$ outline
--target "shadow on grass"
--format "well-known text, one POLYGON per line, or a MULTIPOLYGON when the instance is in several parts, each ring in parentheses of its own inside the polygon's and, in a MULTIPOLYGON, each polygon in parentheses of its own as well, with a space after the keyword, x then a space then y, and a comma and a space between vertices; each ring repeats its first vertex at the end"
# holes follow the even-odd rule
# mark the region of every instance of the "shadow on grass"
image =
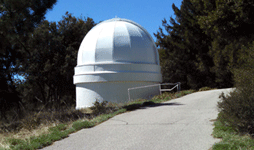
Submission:
POLYGON ((178 105, 182 105, 184 104, 176 103, 155 103, 151 101, 147 101, 149 102, 145 102, 141 104, 133 104, 126 106, 122 107, 124 108, 128 111, 131 111, 139 109, 145 109, 150 107, 154 107, 167 106, 178 105))

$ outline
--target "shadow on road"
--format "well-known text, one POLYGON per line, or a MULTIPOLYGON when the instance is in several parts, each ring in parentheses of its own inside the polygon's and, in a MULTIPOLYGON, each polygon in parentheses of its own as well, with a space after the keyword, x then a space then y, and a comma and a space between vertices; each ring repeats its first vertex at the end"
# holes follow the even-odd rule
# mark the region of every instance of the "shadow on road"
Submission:
POLYGON ((171 102, 173 103, 156 103, 149 101, 147 102, 145 102, 141 104, 134 104, 123 107, 128 111, 132 111, 138 109, 144 109, 152 107, 168 106, 177 105, 182 105, 184 104, 176 103, 171 102))

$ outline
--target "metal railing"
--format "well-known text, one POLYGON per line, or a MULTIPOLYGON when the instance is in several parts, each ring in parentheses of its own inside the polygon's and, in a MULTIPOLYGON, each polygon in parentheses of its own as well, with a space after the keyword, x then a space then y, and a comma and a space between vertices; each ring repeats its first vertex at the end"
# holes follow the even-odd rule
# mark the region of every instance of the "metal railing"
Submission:
POLYGON ((131 88, 128 88, 128 94, 129 102, 131 100, 130 97, 130 90, 132 90, 146 88, 158 86, 159 88, 160 93, 161 95, 163 91, 171 91, 175 89, 176 87, 178 92, 179 91, 181 90, 181 83, 179 82, 175 83, 168 83, 158 84, 143 86, 131 88), (174 87, 170 89, 161 89, 161 85, 162 87, 164 85, 173 85, 174 87))
POLYGON ((162 91, 171 91, 175 89, 176 87, 178 92, 179 91, 181 90, 181 85, 180 87, 181 83, 179 82, 175 83, 166 83, 160 84, 160 93, 161 95, 162 91), (163 85, 173 85, 174 87, 170 89, 161 89, 162 84, 163 85))

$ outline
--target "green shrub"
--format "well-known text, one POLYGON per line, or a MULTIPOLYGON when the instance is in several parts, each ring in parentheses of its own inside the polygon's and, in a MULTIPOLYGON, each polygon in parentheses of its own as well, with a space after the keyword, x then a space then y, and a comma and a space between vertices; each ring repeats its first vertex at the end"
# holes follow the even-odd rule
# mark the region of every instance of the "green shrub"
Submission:
POLYGON ((221 96, 222 100, 223 101, 219 102, 218 106, 221 112, 221 116, 225 120, 224 123, 226 123, 237 131, 252 134, 254 137, 254 58, 254 50, 253 52, 254 46, 254 41, 250 47, 245 47, 240 50, 242 50, 240 59, 238 60, 239 64, 238 68, 233 70, 234 76, 235 85, 236 89, 227 96, 226 97, 223 93, 221 96))
POLYGON ((250 91, 246 91, 238 90, 238 89, 232 92, 231 92, 229 96, 225 96, 224 94, 221 95, 222 101, 218 103, 218 106, 221 113, 221 117, 224 118, 224 123, 225 123, 232 127, 237 131, 242 132, 246 132, 254 135, 254 88, 252 92, 250 91))
POLYGON ((101 114, 105 114, 107 109, 107 107, 106 107, 108 102, 106 101, 99 102, 97 99, 96 102, 94 104, 91 108, 92 112, 93 110, 93 115, 97 116, 101 114))
POLYGON ((89 108, 92 110, 92 115, 94 116, 98 116, 102 114, 107 114, 112 113, 120 109, 119 105, 118 104, 105 101, 99 102, 97 99, 96 101, 92 107, 89 108))

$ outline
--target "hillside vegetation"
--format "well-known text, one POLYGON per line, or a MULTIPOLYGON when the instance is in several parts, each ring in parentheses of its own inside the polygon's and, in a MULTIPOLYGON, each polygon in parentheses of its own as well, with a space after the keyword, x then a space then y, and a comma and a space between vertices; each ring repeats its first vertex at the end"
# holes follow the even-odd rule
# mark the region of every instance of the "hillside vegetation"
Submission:
MULTIPOLYGON (((157 39, 156 43, 158 47, 163 78, 163 82, 181 82, 182 89, 198 89, 202 87, 222 88, 233 87, 237 89, 228 96, 221 95, 222 100, 218 105, 223 119, 222 124, 226 126, 230 126, 236 133, 240 133, 254 135, 254 80, 253 76, 254 70, 253 66, 254 30, 252 30, 254 23, 254 0, 183 0, 180 9, 172 5, 176 17, 162 20, 162 25, 154 35, 157 39)), ((54 116, 59 120, 63 120, 70 114, 64 111, 66 108, 75 107, 75 87, 72 82, 73 80, 73 69, 76 65, 77 53, 80 44, 83 38, 92 27, 96 25, 92 18, 86 17, 75 18, 69 13, 63 14, 63 18, 57 22, 50 22, 44 19, 45 13, 54 6, 57 0, 5 0, 0 2, 0 110, 1 124, 7 126, 17 126, 17 128, 25 126, 18 123, 22 120, 27 120, 26 116, 38 115, 37 118, 43 118, 42 112, 58 112, 64 114, 54 116)), ((37 124, 40 120, 35 120, 27 124, 37 124)), ((81 115, 79 111, 73 118, 77 118, 81 115)), ((167 14, 161 17, 167 17, 167 14)))

